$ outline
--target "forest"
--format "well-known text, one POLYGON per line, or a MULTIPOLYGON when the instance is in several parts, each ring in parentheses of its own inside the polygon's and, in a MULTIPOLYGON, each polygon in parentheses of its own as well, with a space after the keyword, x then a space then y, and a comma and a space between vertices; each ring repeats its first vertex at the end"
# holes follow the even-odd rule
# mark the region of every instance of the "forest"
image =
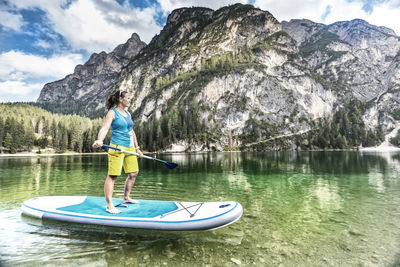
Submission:
MULTIPOLYGON (((93 152, 92 143, 97 137, 98 132, 103 123, 102 119, 91 119, 75 115, 71 115, 53 114, 38 107, 23 103, 6 103, 0 105, 0 150, 4 153, 14 153, 24 151, 31 151, 35 148, 39 154, 44 150, 51 150, 55 153, 63 153, 67 151, 84 152, 93 152)), ((109 140, 109 135, 105 141, 109 140)))
MULTIPOLYGON (((0 105, 0 153, 14 153, 26 151, 33 151, 37 153, 49 152, 58 153, 70 152, 74 151, 79 153, 101 151, 100 149, 93 149, 92 145, 103 123, 103 118, 92 119, 76 115, 54 114, 41 108, 25 103, 8 103, 0 105)), ((194 103, 185 107, 174 107, 157 119, 151 116, 146 122, 135 124, 134 129, 139 143, 144 151, 161 151, 177 141, 184 140, 189 143, 202 144, 210 150, 209 144, 219 140, 217 125, 212 129, 208 129, 206 121, 201 121, 199 115, 201 109, 194 103)), ((379 127, 377 131, 368 130, 362 119, 362 115, 368 104, 357 101, 350 101, 336 112, 332 118, 321 118, 317 121, 312 122, 313 128, 308 134, 307 139, 308 146, 302 146, 302 149, 344 149, 379 145, 383 140, 383 134, 379 127)), ((253 133, 238 137, 244 145, 249 142, 258 141, 248 137, 253 133)), ((392 144, 399 146, 400 135, 391 140, 392 144)), ((259 146, 251 149, 268 150, 268 147, 259 146)), ((110 131, 104 141, 104 143, 110 143, 110 131)), ((233 149, 247 149, 243 147, 233 149)))
POLYGON ((379 126, 377 130, 368 129, 365 124, 362 118, 362 115, 367 108, 368 103, 356 100, 352 100, 345 103, 334 115, 332 119, 324 118, 319 119, 319 120, 314 128, 316 129, 309 134, 310 148, 319 148, 324 149, 326 148, 335 149, 356 148, 361 146, 366 147, 376 146, 383 142, 384 136, 380 126, 379 126))

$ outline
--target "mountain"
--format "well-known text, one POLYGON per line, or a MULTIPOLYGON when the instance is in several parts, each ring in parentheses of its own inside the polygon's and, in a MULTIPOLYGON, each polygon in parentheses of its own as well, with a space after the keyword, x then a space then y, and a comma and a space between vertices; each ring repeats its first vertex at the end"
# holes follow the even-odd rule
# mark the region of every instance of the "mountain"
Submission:
POLYGON ((400 114, 399 104, 400 74, 399 64, 400 60, 400 38, 390 29, 383 27, 378 27, 359 19, 349 21, 337 22, 330 25, 319 24, 306 20, 292 20, 288 22, 282 22, 283 29, 296 39, 300 51, 305 62, 304 67, 312 72, 315 80, 321 84, 325 90, 330 89, 335 97, 334 103, 339 106, 347 99, 354 99, 366 102, 368 106, 363 115, 363 119, 367 128, 374 129, 381 127, 384 132, 388 132, 392 129, 399 126, 400 114))
POLYGON ((61 106, 65 109, 66 113, 78 113, 88 115, 104 106, 104 100, 118 79, 121 69, 128 64, 130 59, 138 53, 146 44, 140 40, 140 38, 135 32, 127 42, 118 46, 111 53, 102 52, 98 54, 94 53, 84 65, 76 65, 74 73, 67 76, 61 80, 46 84, 41 92, 37 102, 43 104, 52 104, 57 106, 61 106))
MULTIPOLYGON (((337 148, 371 145, 383 139, 383 135, 400 125, 400 110, 397 105, 400 100, 400 38, 389 28, 374 26, 362 20, 354 20, 325 25, 306 20, 295 20, 279 22, 268 12, 246 5, 236 4, 215 11, 207 8, 183 8, 175 10, 169 15, 165 27, 122 68, 113 88, 131 91, 134 95, 131 110, 135 119, 138 138, 149 150, 176 150, 271 149, 287 149, 324 147, 337 148)), ((103 108, 105 97, 112 87, 111 82, 107 88, 94 90, 89 94, 96 94, 97 108, 103 108)), ((48 99, 60 101, 77 98, 79 94, 52 92, 48 91, 48 99)))

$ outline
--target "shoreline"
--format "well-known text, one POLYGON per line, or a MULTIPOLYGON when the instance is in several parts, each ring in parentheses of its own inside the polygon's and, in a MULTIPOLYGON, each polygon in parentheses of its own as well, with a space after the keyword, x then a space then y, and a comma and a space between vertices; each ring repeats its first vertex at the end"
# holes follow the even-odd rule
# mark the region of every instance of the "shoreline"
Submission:
POLYGON ((0 157, 33 157, 52 156, 64 156, 83 155, 94 155, 99 154, 99 155, 103 154, 107 154, 107 152, 90 152, 80 153, 76 152, 72 153, 73 152, 63 153, 43 153, 39 154, 34 152, 21 152, 13 154, 2 153, 1 152, 0 157))
MULTIPOLYGON (((63 156, 86 155, 104 155, 108 152, 87 152, 81 153, 77 152, 55 153, 41 153, 39 154, 35 152, 19 152, 14 154, 0 153, 0 157, 35 157, 58 156, 63 156)), ((377 146, 373 147, 362 147, 355 149, 328 149, 322 150, 324 149, 314 150, 301 150, 297 152, 303 152, 310 151, 308 152, 319 151, 351 151, 370 152, 385 153, 400 152, 400 148, 393 146, 377 146)), ((144 151, 143 154, 163 154, 161 153, 170 154, 183 154, 216 152, 224 152, 222 153, 231 152, 250 152, 248 151, 240 151, 234 150, 236 151, 186 151, 188 152, 182 151, 172 151, 156 152, 152 152, 144 151)), ((279 152, 277 151, 271 150, 271 152, 279 152)), ((261 152, 269 152, 267 151, 258 151, 261 152)), ((286 151, 292 151, 291 149, 286 151)), ((286 152, 282 150, 281 152, 286 152)))
POLYGON ((400 152, 400 148, 399 147, 385 146, 379 146, 375 147, 370 147, 360 148, 359 151, 366 152, 387 152, 385 153, 392 152, 400 152))

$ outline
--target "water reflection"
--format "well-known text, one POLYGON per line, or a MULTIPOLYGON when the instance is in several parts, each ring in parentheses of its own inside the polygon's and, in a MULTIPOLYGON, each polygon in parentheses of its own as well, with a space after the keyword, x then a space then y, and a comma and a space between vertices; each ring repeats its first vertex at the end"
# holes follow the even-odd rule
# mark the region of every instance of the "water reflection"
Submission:
POLYGON ((315 194, 315 195, 318 199, 319 203, 321 209, 328 210, 337 210, 341 208, 341 204, 342 198, 339 196, 337 182, 327 183, 322 179, 318 179, 314 190, 315 194))
POLYGON ((54 157, 46 156, 44 157, 0 158, 0 201, 11 201, 15 198, 22 198, 27 199, 31 197, 45 195, 57 195, 69 193, 72 194, 81 194, 86 195, 87 193, 94 184, 99 186, 99 193, 102 192, 100 180, 93 180, 98 177, 96 173, 102 173, 101 177, 104 177, 104 167, 107 164, 103 156, 56 156, 54 157), (70 192, 72 188, 76 192, 70 192))
MULTIPOLYGON (((373 154, 364 152, 352 151, 327 151, 307 152, 291 151, 289 152, 248 152, 244 153, 236 152, 214 153, 172 154, 162 154, 158 156, 165 160, 178 163, 186 171, 198 170, 205 171, 211 169, 215 171, 221 170, 234 172, 240 170, 270 174, 273 173, 286 171, 322 173, 347 173, 351 172, 364 173, 368 173, 368 170, 376 166, 381 170, 385 170, 390 166, 400 171, 400 153, 387 153, 373 154)), ((142 163, 145 168, 150 167, 157 167, 154 162, 144 161, 142 163)))
MULTIPOLYGON (((320 196, 321 201, 326 198, 327 193, 340 195, 345 187, 350 183, 365 183, 378 192, 383 193, 389 184, 398 182, 397 175, 400 170, 400 153, 380 154, 362 153, 354 151, 344 152, 271 152, 241 153, 237 152, 217 153, 169 154, 158 155, 162 159, 178 163, 179 167, 171 171, 162 164, 147 160, 140 160, 140 167, 141 171, 136 184, 139 188, 153 190, 154 196, 172 185, 172 196, 181 194, 181 189, 176 185, 176 180, 188 190, 193 189, 197 191, 225 191, 232 187, 236 190, 251 191, 261 188, 265 191, 265 185, 288 186, 288 188, 299 186, 303 191, 306 185, 310 191, 316 190, 320 193, 302 192, 306 195, 314 194, 320 196), (347 177, 349 173, 369 177, 358 181, 347 177)), ((66 191, 74 190, 74 194, 90 192, 95 195, 102 194, 102 186, 106 173, 107 160, 105 155, 93 156, 80 156, 24 158, 0 158, 1 176, 0 183, 2 196, 23 195, 27 185, 31 195, 60 194, 66 191)), ((118 186, 116 193, 122 193, 118 186)), ((120 178, 118 183, 124 179, 120 178)))

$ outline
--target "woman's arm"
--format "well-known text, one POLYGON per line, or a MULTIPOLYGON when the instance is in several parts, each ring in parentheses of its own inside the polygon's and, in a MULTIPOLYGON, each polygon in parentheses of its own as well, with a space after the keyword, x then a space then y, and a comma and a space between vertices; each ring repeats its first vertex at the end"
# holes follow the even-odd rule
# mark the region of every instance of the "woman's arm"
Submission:
POLYGON ((134 143, 135 148, 136 152, 137 154, 138 152, 140 159, 143 155, 143 153, 142 153, 138 144, 135 132, 132 130, 134 143))
POLYGON ((95 148, 101 147, 103 145, 103 141, 106 136, 108 132, 115 115, 113 111, 111 110, 109 110, 105 118, 103 125, 98 134, 97 140, 94 142, 92 146, 95 148))

